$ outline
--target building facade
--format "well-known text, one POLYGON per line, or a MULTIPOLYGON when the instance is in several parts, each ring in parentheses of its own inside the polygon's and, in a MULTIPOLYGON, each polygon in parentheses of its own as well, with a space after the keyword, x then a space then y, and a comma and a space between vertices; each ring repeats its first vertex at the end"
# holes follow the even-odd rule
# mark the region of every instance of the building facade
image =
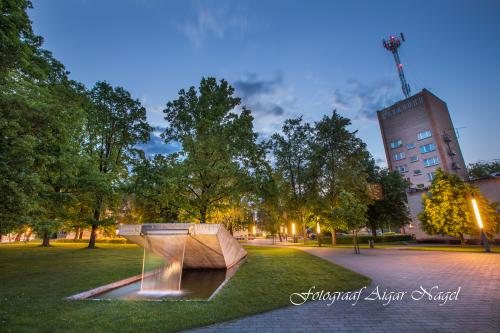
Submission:
POLYGON ((417 189, 424 189, 430 186, 437 168, 441 169, 448 173, 455 173, 463 179, 467 179, 467 171, 454 128, 446 103, 425 89, 420 92, 391 106, 377 112, 389 169, 402 173, 405 178, 411 182, 411 187, 417 189))

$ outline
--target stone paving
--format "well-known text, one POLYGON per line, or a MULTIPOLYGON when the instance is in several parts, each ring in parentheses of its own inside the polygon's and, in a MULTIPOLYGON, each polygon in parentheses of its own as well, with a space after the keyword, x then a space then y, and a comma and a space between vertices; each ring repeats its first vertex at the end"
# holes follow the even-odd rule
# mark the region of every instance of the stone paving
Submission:
POLYGON ((363 293, 361 298, 355 306, 348 302, 337 302, 328 307, 325 301, 310 302, 299 306, 293 306, 206 327, 194 330, 196 332, 381 332, 500 332, 500 254, 373 249, 361 249, 361 255, 354 255, 351 249, 311 248, 304 248, 302 250, 336 263, 372 278, 372 283, 363 293), (435 301, 413 301, 408 293, 401 301, 393 301, 385 307, 380 301, 363 300, 377 285, 382 293, 386 288, 390 291, 412 291, 421 287, 430 288, 437 285, 441 291, 456 290, 461 287, 457 301, 450 301, 441 306, 435 301))

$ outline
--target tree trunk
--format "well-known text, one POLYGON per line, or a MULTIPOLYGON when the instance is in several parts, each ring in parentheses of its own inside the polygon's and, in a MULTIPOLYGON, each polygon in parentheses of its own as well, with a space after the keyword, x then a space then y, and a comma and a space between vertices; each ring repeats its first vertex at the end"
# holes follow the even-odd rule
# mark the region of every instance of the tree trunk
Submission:
MULTIPOLYGON (((98 227, 99 226, 95 223, 92 224, 90 239, 89 240, 88 248, 90 249, 94 249, 95 248, 96 234, 98 227)), ((100 210, 98 209, 97 208, 94 212, 94 221, 99 221, 100 217, 100 210)))
POLYGON ((78 236, 80 229, 78 226, 75 231, 74 241, 76 241, 78 238, 78 236))
POLYGON ((43 237, 43 241, 41 246, 44 247, 49 247, 50 245, 50 240, 49 233, 47 232, 45 232, 43 237))
POLYGON ((32 234, 32 230, 30 229, 31 230, 27 232, 25 236, 25 242, 28 242, 29 241, 32 234))
POLYGON ((17 242, 19 242, 21 239, 22 233, 21 232, 17 234, 14 241, 17 242))
POLYGON ((204 207, 200 209, 200 222, 201 224, 205 224, 206 222, 206 217, 207 211, 205 207, 204 207))
POLYGON ((376 223, 372 222, 371 225, 371 229, 372 235, 375 239, 377 236, 377 231, 376 228, 377 230, 376 226, 377 227, 376 223))
POLYGON ((84 230, 83 227, 80 231, 78 238, 79 239, 81 240, 83 237, 84 230))
POLYGON ((89 249, 93 249, 97 247, 95 245, 96 239, 96 234, 98 227, 96 224, 92 224, 91 233, 88 246, 89 249))
POLYGON ((332 231, 332 246, 338 245, 337 244, 337 240, 336 231, 334 228, 332 231))
POLYGON ((466 244, 465 245, 465 240, 463 235, 461 232, 459 235, 460 240, 460 244, 461 246, 465 246, 466 244))

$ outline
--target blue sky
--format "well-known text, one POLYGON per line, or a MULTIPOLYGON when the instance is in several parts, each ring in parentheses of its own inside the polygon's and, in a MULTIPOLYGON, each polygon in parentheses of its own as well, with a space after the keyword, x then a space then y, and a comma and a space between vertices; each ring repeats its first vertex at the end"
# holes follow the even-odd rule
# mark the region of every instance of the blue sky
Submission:
MULTIPOLYGON (((308 121, 318 120, 334 108, 353 121, 353 126, 380 164, 385 164, 385 156, 375 111, 401 98, 402 94, 391 54, 382 47, 381 38, 403 31, 407 39, 400 52, 413 93, 425 87, 447 102, 455 127, 460 127, 460 142, 466 163, 500 158, 500 42, 500 1, 490 1, 267 1, 261 0, 241 1, 81 0, 33 0, 34 9, 29 11, 36 33, 45 37, 45 46, 71 71, 71 77, 91 87, 96 81, 103 80, 126 88, 147 107, 149 123, 160 128, 165 125, 161 111, 166 102, 175 98, 179 89, 198 84, 202 75, 226 79, 235 87, 237 93, 254 113, 256 130, 265 138, 280 128, 284 119, 301 115, 308 121)), ((150 153, 176 150, 176 145, 165 146, 156 135, 146 150, 150 153)))

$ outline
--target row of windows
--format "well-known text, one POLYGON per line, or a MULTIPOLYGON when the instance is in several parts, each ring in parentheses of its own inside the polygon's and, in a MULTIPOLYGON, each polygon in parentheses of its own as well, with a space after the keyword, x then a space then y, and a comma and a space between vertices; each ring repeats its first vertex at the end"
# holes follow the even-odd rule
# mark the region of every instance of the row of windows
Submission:
POLYGON ((431 166, 438 165, 439 163, 439 158, 436 156, 432 156, 434 157, 428 158, 423 160, 423 163, 425 167, 429 167, 431 166))
MULTIPOLYGON (((417 139, 418 141, 423 140, 427 138, 432 137, 432 133, 430 130, 427 130, 417 133, 417 139)), ((389 142, 392 149, 395 149, 400 147, 403 145, 403 141, 400 139, 389 142)), ((413 149, 415 148, 415 144, 411 143, 409 143, 406 145, 408 150, 413 149)))
POLYGON ((386 110, 382 112, 382 119, 386 119, 390 117, 400 113, 407 110, 412 109, 418 106, 423 104, 423 99, 422 95, 412 99, 396 107, 389 109, 386 110))
MULTIPOLYGON (((435 151, 436 149, 435 144, 433 143, 428 143, 430 144, 420 146, 420 152, 423 154, 435 151)), ((406 158, 406 156, 405 152, 398 152, 393 154, 393 157, 395 161, 397 161, 406 158)), ((417 162, 419 158, 418 159, 418 155, 413 155, 411 156, 410 157, 410 162, 417 162)))
POLYGON ((434 143, 428 143, 430 144, 420 146, 420 151, 422 154, 434 151, 436 150, 434 143))
POLYGON ((417 135, 417 140, 419 140, 419 141, 427 138, 432 137, 432 134, 430 130, 424 130, 426 131, 419 132, 417 135))
MULTIPOLYGON (((406 165, 401 165, 403 166, 398 166, 397 165, 396 170, 401 173, 406 173, 409 171, 406 165)), ((427 175, 429 181, 432 181, 435 177, 435 172, 430 172, 425 174, 427 175)), ((414 170, 413 171, 413 175, 416 176, 422 175, 422 171, 420 169, 416 169, 414 170)))

